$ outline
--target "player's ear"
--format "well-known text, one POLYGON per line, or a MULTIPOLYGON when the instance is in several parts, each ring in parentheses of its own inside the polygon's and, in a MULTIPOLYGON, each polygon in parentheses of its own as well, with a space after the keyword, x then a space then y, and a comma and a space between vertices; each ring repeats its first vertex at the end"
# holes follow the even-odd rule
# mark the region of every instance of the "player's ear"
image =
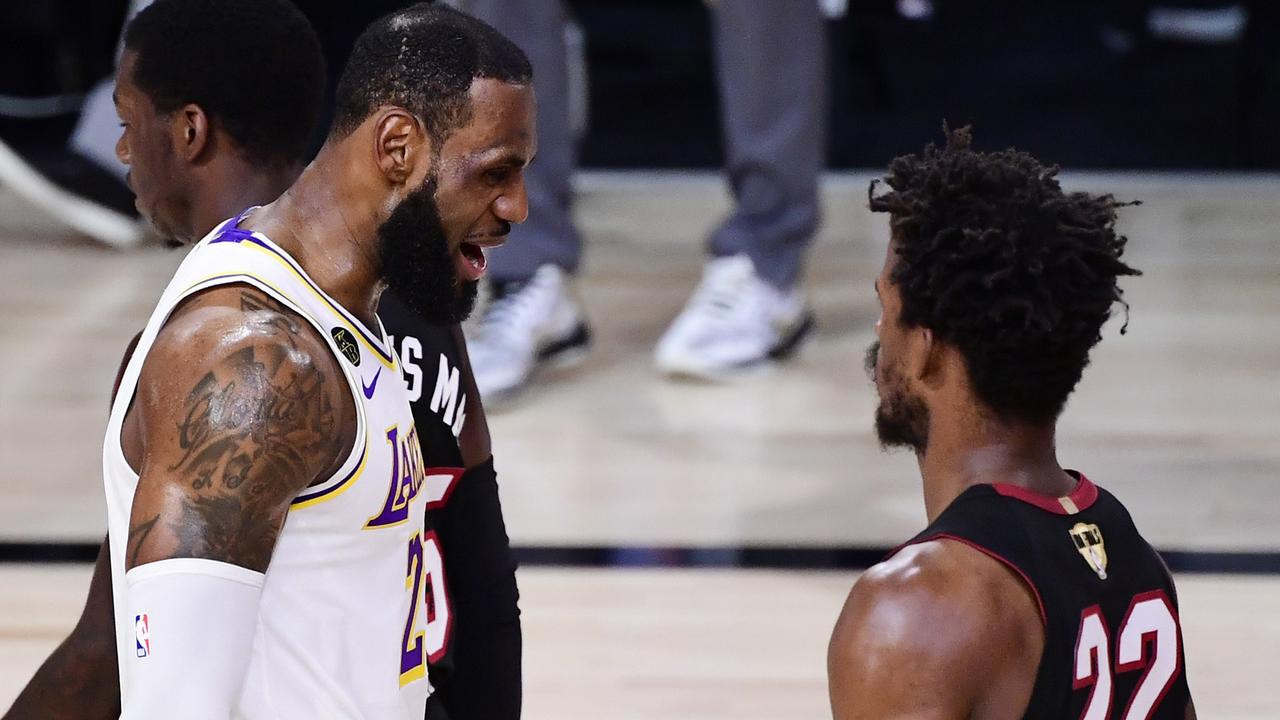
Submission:
POLYGON ((409 182, 412 176, 423 176, 429 172, 432 154, 431 142, 421 122, 412 114, 400 108, 389 108, 383 112, 376 122, 374 128, 375 151, 380 169, 390 182, 396 185, 403 185, 409 182))
POLYGON ((967 367, 960 351, 954 346, 940 341, 930 328, 916 328, 914 332, 916 336, 914 340, 913 356, 915 363, 910 369, 916 380, 925 387, 937 390, 943 388, 951 379, 964 378, 967 383, 967 367))
POLYGON ((912 329, 910 333, 908 359, 909 364, 908 371, 915 379, 927 385, 936 384, 942 375, 943 365, 945 360, 942 345, 938 343, 931 329, 921 326, 912 329))
POLYGON ((188 162, 195 162, 210 145, 210 128, 208 116, 199 105, 189 103, 172 114, 171 127, 173 143, 179 155, 188 162))

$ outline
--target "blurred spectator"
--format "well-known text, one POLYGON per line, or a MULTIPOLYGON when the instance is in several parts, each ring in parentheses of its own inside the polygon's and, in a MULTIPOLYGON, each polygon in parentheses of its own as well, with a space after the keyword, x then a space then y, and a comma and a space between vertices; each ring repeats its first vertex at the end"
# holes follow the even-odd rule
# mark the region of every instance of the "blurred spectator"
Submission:
MULTIPOLYGON (((728 180, 735 200, 735 209, 711 236, 702 281, 657 346, 658 368, 667 373, 715 379, 759 363, 788 356, 812 327, 812 315, 797 288, 806 251, 819 221, 817 186, 825 142, 825 28, 817 0, 715 0, 711 5, 728 180)), ((531 218, 513 232, 513 242, 491 256, 492 299, 471 336, 472 360, 481 391, 489 395, 509 393, 526 383, 537 365, 583 354, 591 340, 586 317, 570 291, 570 280, 579 268, 582 240, 570 217, 570 178, 576 161, 571 131, 565 8, 561 0, 460 0, 455 4, 489 22, 517 42, 531 58, 538 84, 539 154, 527 177, 531 218)))

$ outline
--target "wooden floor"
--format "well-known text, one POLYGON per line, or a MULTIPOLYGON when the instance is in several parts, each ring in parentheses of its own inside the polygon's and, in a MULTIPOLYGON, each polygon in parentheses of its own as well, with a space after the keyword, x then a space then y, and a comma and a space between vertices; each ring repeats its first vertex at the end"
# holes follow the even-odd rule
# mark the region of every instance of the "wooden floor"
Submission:
MULTIPOLYGON (((524 672, 525 720, 780 720, 816 720, 828 716, 825 677, 825 649, 829 631, 855 573, 722 570, 597 570, 521 569, 519 577, 525 646, 524 672)), ((1275 672, 1280 663, 1280 577, 1178 576, 1187 656, 1187 672, 1201 718, 1216 720, 1273 720, 1280 715, 1280 694, 1275 687, 1275 672)), ((0 709, 6 708, 31 673, 74 624, 88 580, 89 567, 0 565, 0 709)))
MULTIPOLYGON (((743 545, 891 545, 915 533, 924 521, 918 479, 910 456, 880 454, 871 431, 872 393, 860 367, 876 310, 871 285, 887 240, 883 218, 865 212, 865 176, 834 176, 826 185, 827 222, 811 257, 807 289, 818 313, 819 335, 791 365, 720 386, 668 382, 652 372, 651 348, 700 275, 702 237, 727 207, 719 181, 709 176, 585 175, 577 213, 589 243, 580 287, 598 342, 584 367, 554 373, 494 416, 491 423, 509 529, 516 544, 743 545)), ((1125 284, 1133 315, 1127 336, 1113 322, 1061 424, 1060 456, 1126 501, 1148 538, 1164 550, 1280 552, 1280 180, 1157 176, 1072 176, 1071 184, 1146 201, 1124 214, 1133 262, 1147 273, 1125 284)), ((825 637, 853 574, 822 572, 570 570, 522 569, 526 633, 527 706, 530 718, 822 718, 826 705, 822 666, 825 637)), ((99 455, 111 377, 127 339, 141 325, 180 256, 157 248, 123 255, 71 237, 0 191, 0 350, 6 377, 0 394, 0 541, 96 541, 105 530, 99 455)), ((1270 678, 1280 666, 1280 577, 1184 576, 1181 580, 1190 676, 1205 718, 1280 718, 1280 690, 1270 678)), ((75 618, 86 568, 0 567, 0 708, 75 618)))

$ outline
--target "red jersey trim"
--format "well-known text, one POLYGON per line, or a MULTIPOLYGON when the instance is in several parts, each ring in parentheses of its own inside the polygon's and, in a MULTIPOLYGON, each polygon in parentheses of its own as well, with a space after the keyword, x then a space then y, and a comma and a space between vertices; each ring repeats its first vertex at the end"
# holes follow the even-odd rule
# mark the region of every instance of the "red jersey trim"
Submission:
POLYGON ((936 540, 949 540, 961 543, 1003 564, 1019 576, 1035 597, 1042 623, 1047 629, 1047 614, 1041 594, 1028 575, 1012 562, 1000 554, 969 539, 946 533, 939 533, 911 541, 893 550, 885 559, 891 558, 906 547, 936 540))
POLYGON ((1098 499, 1098 487, 1081 474, 1076 486, 1069 495, 1058 497, 1041 494, 1022 487, 1007 484, 993 483, 992 487, 1001 495, 1014 498, 1030 504, 1051 513, 1062 515, 1073 515, 1090 507, 1098 499))

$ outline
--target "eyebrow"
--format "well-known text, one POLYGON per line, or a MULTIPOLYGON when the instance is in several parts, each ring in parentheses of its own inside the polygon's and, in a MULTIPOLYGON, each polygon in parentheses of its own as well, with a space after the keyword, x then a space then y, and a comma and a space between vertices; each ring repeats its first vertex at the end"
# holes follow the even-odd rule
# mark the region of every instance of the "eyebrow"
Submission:
POLYGON ((118 106, 119 104, 118 96, 117 92, 113 90, 111 97, 112 97, 113 103, 114 105, 118 106))
POLYGON ((511 151, 505 152, 492 160, 485 160, 483 164, 491 166, 503 166, 526 167, 532 162, 533 158, 526 158, 522 153, 511 151))
POLYGON ((879 276, 874 281, 874 288, 877 296, 881 295, 880 289, 879 276))

